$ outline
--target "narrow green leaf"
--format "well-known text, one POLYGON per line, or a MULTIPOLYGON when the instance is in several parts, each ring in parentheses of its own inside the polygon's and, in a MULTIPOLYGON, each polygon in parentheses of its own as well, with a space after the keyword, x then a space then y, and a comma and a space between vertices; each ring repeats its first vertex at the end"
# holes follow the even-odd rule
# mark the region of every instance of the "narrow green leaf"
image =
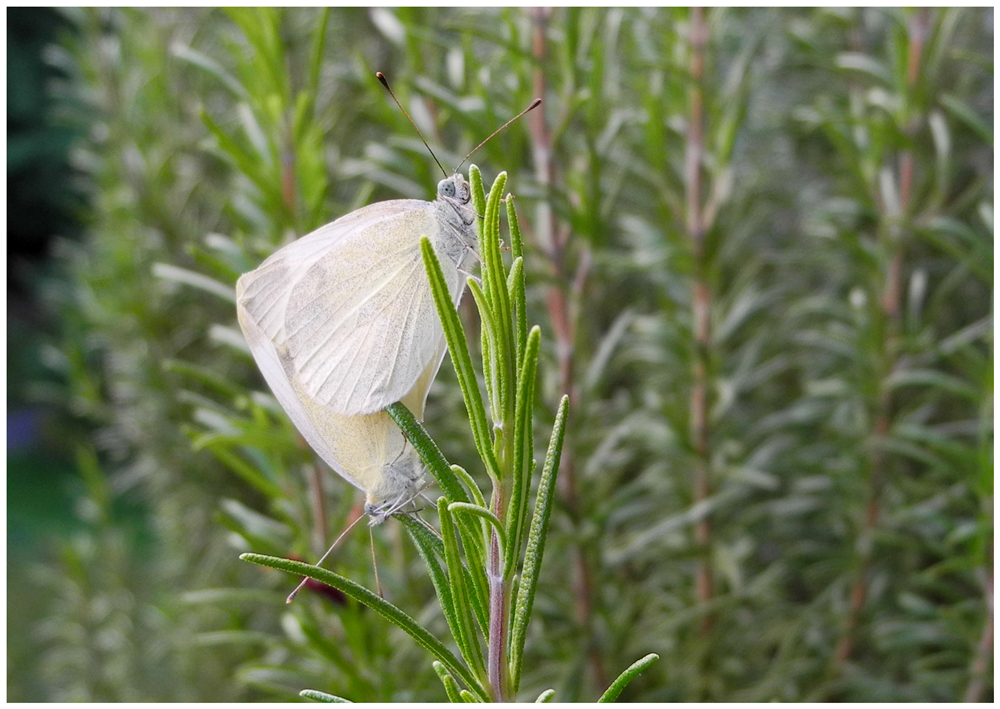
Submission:
POLYGON ((217 370, 190 362, 173 359, 164 359, 161 364, 164 371, 181 375, 193 379, 223 395, 234 399, 243 394, 244 390, 231 383, 218 374, 217 370))
POLYGON ((501 361, 496 350, 501 346, 502 341, 496 317, 482 288, 474 278, 469 278, 469 291, 476 302, 476 307, 479 311, 479 318, 482 325, 482 330, 480 338, 483 356, 483 376, 486 381, 486 391, 490 398, 490 407, 493 412, 493 418, 496 419, 496 412, 500 410, 500 403, 496 396, 497 388, 495 384, 499 375, 496 370, 497 363, 501 361))
MULTIPOLYGON (((469 597, 472 603, 472 611, 484 637, 488 635, 489 622, 488 597, 488 582, 485 575, 485 559, 483 555, 475 556, 470 554, 471 545, 465 547, 466 555, 470 566, 463 566, 463 572, 470 592, 469 597)), ((465 524, 471 520, 462 519, 459 528, 463 530, 462 539, 464 544, 471 535, 465 524)))
MULTIPOLYGON (((484 630, 485 636, 488 623, 487 595, 488 589, 485 574, 477 571, 485 568, 482 550, 474 551, 469 545, 465 549, 467 557, 474 566, 473 570, 463 566, 466 581, 471 592, 470 596, 477 621, 484 630)), ((435 556, 432 561, 436 563, 437 559, 445 560, 444 541, 411 515, 407 514, 398 514, 393 516, 406 526, 411 535, 417 535, 420 540, 414 539, 422 556, 426 552, 435 556)), ((464 518, 459 521, 459 526, 463 533, 462 537, 463 543, 471 537, 475 537, 476 526, 468 524, 471 520, 464 518)), ((451 597, 449 582, 447 594, 451 597)))
MULTIPOLYGON (((444 458, 436 444, 423 427, 403 404, 397 402, 385 409, 405 434, 439 484, 448 502, 471 502, 457 475, 444 458)), ((484 544, 476 533, 481 526, 473 520, 464 517, 458 521, 463 531, 463 537, 470 540, 466 553, 473 568, 470 572, 474 586, 474 601, 477 609, 485 608, 486 586, 484 567, 482 562, 485 554, 484 544)))
POLYGON ((247 98, 248 94, 244 87, 234 76, 229 73, 217 62, 206 55, 190 47, 179 42, 174 42, 169 49, 174 56, 206 71, 217 78, 238 98, 247 98))
POLYGON ((979 116, 971 107, 956 96, 951 94, 944 94, 940 100, 942 104, 955 118, 963 123, 968 127, 985 143, 992 147, 993 143, 993 131, 990 125, 979 116))
POLYGON ((220 282, 203 274, 166 263, 154 263, 152 267, 152 276, 162 279, 191 286, 219 297, 230 303, 236 303, 235 289, 231 286, 220 282))
POLYGON ((482 507, 486 507, 485 498, 470 474, 463 468, 457 465, 451 465, 453 471, 465 485, 468 490, 474 498, 474 503, 482 507))
POLYGON ((452 593, 452 586, 446 573, 437 559, 445 556, 444 544, 418 521, 407 515, 396 515, 400 522, 404 524, 425 563, 448 626, 462 654, 466 656, 466 649, 461 639, 463 631, 455 599, 452 593))
POLYGON ((458 685, 454 678, 440 662, 434 661, 432 665, 443 685, 450 703, 458 703, 462 702, 458 685))
POLYGON ((514 334, 516 351, 515 365, 516 371, 520 371, 523 365, 524 351, 527 339, 527 323, 525 285, 525 277, 523 269, 523 259, 519 257, 514 260, 509 273, 507 286, 516 321, 514 334))
POLYGON ((515 259, 523 259, 523 239, 516 213, 514 196, 508 193, 506 200, 507 220, 511 238, 512 257, 515 259))
POLYGON ((458 512, 474 516, 484 520, 491 525, 497 532, 503 545, 506 543, 506 532, 500 520, 486 508, 468 503, 458 502, 450 504, 448 508, 450 512, 454 513, 458 512))
POLYGON ((216 443, 207 443, 204 447, 221 462, 246 481, 266 495, 270 499, 283 499, 285 495, 281 487, 267 477, 254 466, 247 462, 223 445, 216 443))
POLYGON ((487 698, 486 693, 465 666, 435 637, 401 609, 356 583, 331 571, 304 563, 282 558, 253 553, 240 554, 240 559, 263 566, 280 570, 296 576, 305 576, 334 587, 375 611, 408 634, 421 646, 437 658, 453 675, 457 677, 478 695, 487 698))
POLYGON ((445 557, 455 601, 457 618, 455 639, 469 667, 481 678, 486 678, 486 666, 478 636, 472 623, 473 619, 467 579, 463 573, 464 565, 461 558, 456 528, 448 508, 448 501, 439 497, 438 510, 445 551, 445 557))
POLYGON ((654 653, 650 653, 634 663, 623 672, 610 686, 597 702, 604 703, 615 702, 624 689, 633 679, 659 659, 658 655, 654 653))
POLYGON ((444 279, 437 256, 426 236, 421 239, 421 248, 437 309, 445 334, 450 354, 464 397, 478 451, 491 477, 499 480, 499 469, 492 449, 490 431, 477 379, 472 364, 465 333, 444 279))
POLYGON ((505 548, 507 561, 504 572, 504 578, 510 578, 513 574, 518 560, 525 531, 533 456, 533 435, 532 420, 537 364, 541 338, 540 328, 534 326, 529 335, 524 361, 524 365, 519 375, 514 426, 514 456, 513 473, 514 477, 510 503, 507 510, 507 524, 509 531, 510 547, 505 548))
POLYGON ((542 692, 535 701, 535 703, 551 703, 554 699, 556 694, 554 689, 547 689, 542 692))
POLYGON ((510 300, 506 286, 507 280, 500 248, 500 202, 507 177, 506 172, 501 172, 495 179, 488 195, 480 248, 483 265, 483 289, 493 309, 495 346, 492 353, 496 360, 493 364, 495 373, 493 379, 498 390, 491 393, 491 400, 501 404, 492 411, 495 422, 511 423, 514 405, 512 385, 515 373, 511 356, 515 351, 511 326, 512 322, 510 300))
POLYGON ((397 402, 386 408, 386 412, 393 418, 438 483, 445 496, 452 501, 470 502, 461 483, 436 444, 421 424, 402 403, 397 402))
MULTIPOLYGON (((482 368, 487 394, 490 399, 491 412, 498 410, 498 405, 494 399, 496 388, 494 384, 496 377, 495 373, 496 361, 494 354, 496 339, 492 334, 484 318, 480 333, 480 349, 482 361, 482 368)), ((482 298, 488 303, 485 293, 482 298)))
POLYGON ((464 690, 460 690, 460 696, 463 702, 468 703, 482 703, 482 701, 469 691, 462 689, 464 690))
POLYGON ((299 692, 299 695, 304 698, 317 702, 332 703, 352 703, 351 701, 338 696, 311 689, 304 689, 299 692))
POLYGON ((246 150, 218 125, 212 117, 203 109, 201 115, 202 121, 218 142, 219 147, 229 158, 241 173, 251 180, 265 195, 274 191, 274 186, 269 182, 273 166, 262 162, 249 155, 246 150))
MULTIPOLYGON (((481 172, 475 164, 469 166, 469 178, 473 207, 477 215, 484 215, 486 210, 486 199, 481 172)), ((477 220, 477 233, 482 241, 482 220, 477 220)))
POLYGON ((490 406, 495 420, 498 412, 502 411, 502 403, 498 397, 498 390, 495 383, 502 374, 496 370, 498 363, 504 360, 498 356, 498 350, 502 345, 502 333, 486 296, 480 286, 474 279, 470 278, 467 284, 477 305, 481 321, 481 345, 484 377, 487 391, 490 398, 490 406))
POLYGON ((318 94, 318 89, 321 73, 329 14, 329 7, 320 8, 320 14, 313 33, 313 40, 310 55, 309 70, 305 94, 310 97, 310 109, 314 107, 315 98, 318 94))
POLYGON ((569 402, 568 396, 564 396, 562 400, 554 423, 549 446, 538 487, 534 514, 532 518, 517 597, 511 635, 510 651, 511 676, 515 693, 519 687, 527 625, 530 619, 553 500, 553 492, 559 466, 569 402))

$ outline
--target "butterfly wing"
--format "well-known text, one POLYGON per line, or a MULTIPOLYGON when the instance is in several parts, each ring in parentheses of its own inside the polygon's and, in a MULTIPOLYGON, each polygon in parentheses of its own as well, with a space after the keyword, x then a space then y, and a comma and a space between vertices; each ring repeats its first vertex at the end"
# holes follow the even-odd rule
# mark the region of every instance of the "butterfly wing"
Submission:
POLYGON ((315 420, 314 412, 309 412, 292 383, 293 370, 287 357, 282 357, 273 341, 250 315, 239 299, 237 309, 238 319, 253 356, 269 387, 297 429, 316 453, 336 472, 357 487, 364 489, 362 483, 346 472, 328 442, 336 438, 335 433, 331 435, 330 427, 321 420, 315 420))
MULTIPOLYGON (((398 497, 401 490, 393 489, 384 476, 385 467, 393 463, 405 453, 406 440, 395 423, 383 410, 369 415, 349 416, 340 415, 309 397, 297 379, 292 363, 283 346, 279 348, 253 320, 248 317, 246 309, 238 304, 239 321, 256 362, 270 388, 298 430, 317 454, 336 472, 352 484, 368 493, 368 502, 377 502, 398 497)), ((446 344, 442 336, 431 362, 420 375, 413 389, 400 399, 421 420, 427 394, 444 354, 446 344)))
MULTIPOLYGON (((313 399, 342 415, 372 414, 405 397, 432 361, 440 362, 439 347, 443 337, 420 252, 420 235, 427 235, 435 244, 441 228, 435 218, 431 203, 409 201, 419 205, 386 215, 351 232, 307 267, 292 287, 285 306, 284 329, 290 357, 304 391, 313 399)), ((441 263, 450 290, 457 301, 462 291, 462 279, 454 263, 443 257, 441 263)))
POLYGON ((340 245, 361 236, 384 219, 418 209, 426 203, 419 200, 391 200, 370 205, 342 217, 281 248, 264 261, 258 268, 241 276, 237 284, 237 299, 243 317, 254 324, 278 346, 286 344, 285 321, 288 302, 294 288, 315 263, 340 245))

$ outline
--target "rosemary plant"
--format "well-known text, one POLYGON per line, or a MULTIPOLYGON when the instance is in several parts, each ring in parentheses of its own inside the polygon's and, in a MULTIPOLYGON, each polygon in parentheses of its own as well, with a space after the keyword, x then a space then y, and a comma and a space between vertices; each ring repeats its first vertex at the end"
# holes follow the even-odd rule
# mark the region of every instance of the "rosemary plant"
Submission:
MULTIPOLYGON (((478 228, 483 279, 468 279, 482 323, 482 371, 487 388, 484 402, 461 320, 451 298, 437 257, 426 236, 421 243, 425 267, 463 395, 481 465, 492 485, 488 500, 471 475, 458 465, 450 465, 426 430, 400 402, 387 409, 416 450, 443 493, 436 503, 441 533, 434 533, 408 514, 398 514, 427 567, 459 656, 407 613, 370 590, 332 571, 293 560, 251 553, 240 555, 244 560, 304 576, 329 585, 374 610, 407 633, 435 658, 435 668, 450 701, 512 701, 519 689, 525 644, 544 549, 568 412, 568 397, 563 396, 554 424, 535 497, 534 509, 529 518, 531 478, 536 466, 533 441, 533 408, 541 332, 539 327, 527 328, 522 238, 512 195, 502 198, 507 176, 501 171, 486 196, 479 168, 470 166, 474 208, 484 217, 478 228), (507 267, 500 250, 501 213, 507 213, 512 261, 507 267)), ((658 657, 651 653, 625 670, 601 698, 612 702, 629 682, 658 657)), ((343 701, 340 697, 306 689, 301 696, 320 701, 343 701)), ((548 689, 540 699, 550 700, 555 693, 548 689)))

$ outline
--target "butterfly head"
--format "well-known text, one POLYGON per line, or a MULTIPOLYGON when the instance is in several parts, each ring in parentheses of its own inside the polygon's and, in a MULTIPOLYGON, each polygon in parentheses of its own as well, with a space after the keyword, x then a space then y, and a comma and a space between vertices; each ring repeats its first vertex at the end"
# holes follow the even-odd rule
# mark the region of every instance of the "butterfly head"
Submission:
POLYGON ((449 177, 445 178, 438 183, 437 190, 437 194, 439 198, 447 201, 456 202, 461 205, 468 205, 471 199, 471 189, 469 184, 461 173, 457 173, 449 177))

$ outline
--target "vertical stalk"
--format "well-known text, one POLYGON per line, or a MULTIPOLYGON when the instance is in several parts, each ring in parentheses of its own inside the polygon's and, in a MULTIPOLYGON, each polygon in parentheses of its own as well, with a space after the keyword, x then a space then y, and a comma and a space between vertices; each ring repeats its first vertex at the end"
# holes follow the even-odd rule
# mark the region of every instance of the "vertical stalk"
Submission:
MULTIPOLYGON (((702 88, 704 69, 704 51, 707 40, 703 9, 695 6, 691 13, 690 44, 691 101, 687 137, 685 167, 686 205, 686 227, 692 248, 695 272, 692 288, 695 349, 691 401, 691 443, 695 458, 694 496, 696 505, 703 502, 711 495, 708 408, 711 298, 705 251, 705 227, 701 204, 701 164, 704 151, 703 123, 704 115, 702 88)), ((710 561, 711 535, 711 524, 706 514, 696 523, 695 536, 700 560, 696 574, 696 589, 698 602, 703 605, 709 603, 714 595, 710 561)), ((706 635, 711 626, 711 617, 706 614, 702 620, 701 633, 706 635)))
MULTIPOLYGON (((985 570, 984 587, 984 597, 987 608, 987 617, 971 668, 970 679, 963 700, 964 702, 975 703, 981 702, 986 685, 986 679, 989 668, 990 661, 993 655, 994 617, 994 584, 992 567, 985 570)), ((993 546, 991 541, 989 558, 992 562, 993 554, 993 546)))
MULTIPOLYGON (((881 448, 877 448, 870 456, 868 503, 860 535, 861 559, 850 595, 850 604, 844 632, 834 654, 834 666, 837 672, 850 657, 854 648, 855 633, 868 590, 866 579, 871 560, 873 539, 879 521, 882 489, 884 485, 886 460, 881 448)), ((891 253, 880 303, 884 337, 880 354, 881 365, 879 375, 884 379, 896 368, 898 356, 905 253, 905 247, 898 223, 890 223, 887 228, 891 253)), ((910 95, 919 76, 924 42, 929 28, 930 13, 926 7, 918 10, 910 24, 908 41, 907 90, 910 95)), ((915 164, 912 151, 906 148, 899 156, 899 187, 900 217, 905 218, 910 206, 915 164)), ((892 394, 882 385, 878 398, 873 428, 874 440, 878 441, 889 433, 892 422, 892 394)), ((905 130, 912 137, 919 125, 919 115, 911 114, 905 130)), ((892 218, 883 212, 880 217, 884 223, 892 218)), ((908 94, 905 99, 909 102, 913 99, 908 94)))
MULTIPOLYGON (((579 399, 574 380, 574 363, 577 308, 571 308, 571 299, 580 295, 585 287, 588 259, 583 259, 575 276, 570 276, 566 261, 566 249, 570 230, 559 228, 554 213, 547 199, 538 202, 536 221, 537 241, 548 257, 553 278, 547 294, 547 306, 555 337, 560 390, 570 398, 570 409, 575 409, 579 399)), ((588 644, 588 660, 595 685, 601 689, 607 685, 606 673, 591 631, 593 588, 591 569, 583 547, 574 540, 573 551, 575 609, 578 623, 588 644)), ((545 103, 529 116, 536 178, 547 195, 554 182, 554 169, 551 140, 545 121, 545 103)), ((546 85, 544 72, 546 49, 546 27, 551 8, 535 8, 531 10, 533 22, 532 50, 535 63, 533 86, 535 96, 544 97, 546 85)), ((563 452, 557 481, 567 510, 575 525, 580 520, 576 488, 574 450, 572 445, 567 445, 563 452)))
MULTIPOLYGON (((509 683, 507 673, 507 635, 510 588, 509 581, 503 577, 502 547, 497 533, 494 529, 491 533, 487 562, 487 576, 489 588, 489 628, 487 668, 489 682, 494 699, 499 702, 509 702, 509 683)), ((503 519, 503 497, 499 487, 493 499, 493 512, 499 519, 503 519)))
POLYGON ((311 463, 308 467, 308 478, 312 508, 314 547, 321 551, 326 546, 327 520, 325 501, 322 485, 322 472, 317 465, 311 463))

